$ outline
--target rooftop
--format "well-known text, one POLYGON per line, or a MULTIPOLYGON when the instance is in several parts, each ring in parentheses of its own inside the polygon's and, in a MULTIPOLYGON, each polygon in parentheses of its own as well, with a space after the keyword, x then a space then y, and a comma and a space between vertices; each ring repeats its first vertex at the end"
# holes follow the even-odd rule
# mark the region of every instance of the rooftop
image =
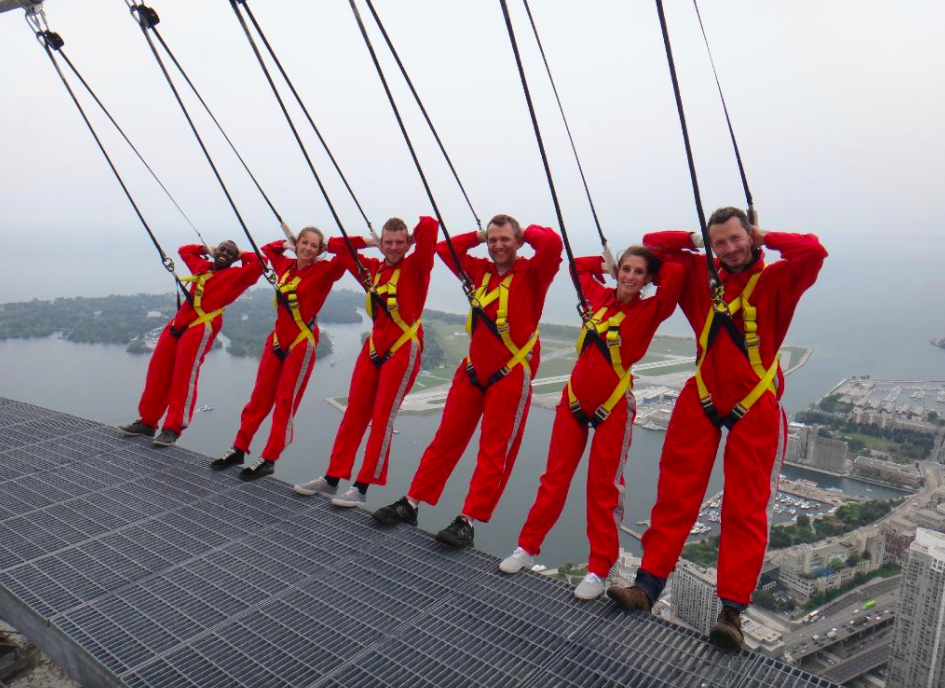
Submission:
POLYGON ((232 474, 207 470, 207 457, 179 448, 156 451, 142 440, 122 438, 110 427, 15 401, 0 400, 0 614, 87 688, 165 686, 300 688, 328 686, 432 688, 442 686, 572 686, 673 688, 834 686, 829 682, 752 652, 721 653, 695 633, 648 615, 622 613, 606 601, 577 602, 566 584, 530 572, 507 578, 497 573, 498 559, 476 550, 457 552, 441 548, 425 531, 404 526, 382 531, 363 510, 334 510, 322 498, 301 499, 274 478, 243 484, 232 474))

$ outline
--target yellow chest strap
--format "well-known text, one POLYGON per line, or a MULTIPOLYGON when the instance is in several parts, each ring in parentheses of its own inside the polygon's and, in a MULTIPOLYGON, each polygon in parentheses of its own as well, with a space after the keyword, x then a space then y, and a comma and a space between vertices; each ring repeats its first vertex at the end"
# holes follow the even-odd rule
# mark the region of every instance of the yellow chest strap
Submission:
POLYGON ((632 371, 624 369, 621 352, 622 341, 619 328, 626 316, 625 312, 621 310, 605 320, 608 307, 603 307, 595 313, 582 330, 576 344, 576 349, 579 356, 582 352, 587 338, 592 329, 606 344, 612 366, 618 377, 618 383, 606 401, 599 406, 592 417, 588 418, 584 412, 569 380, 567 388, 571 410, 577 419, 584 423, 590 423, 595 427, 606 419, 620 400, 633 385, 632 371))
MULTIPOLYGON (((373 279, 374 288, 373 293, 385 300, 386 309, 393 322, 401 329, 402 333, 394 343, 382 357, 377 354, 372 333, 369 339, 369 354, 371 359, 377 365, 381 364, 392 356, 408 342, 414 342, 419 349, 421 345, 418 334, 421 324, 421 317, 412 324, 406 323, 400 315, 397 294, 397 288, 402 269, 398 267, 393 272, 390 278, 385 284, 378 286, 381 276, 382 269, 378 270, 373 279)), ((373 295, 369 292, 366 296, 366 309, 372 320, 374 316, 373 295)))
MULTIPOLYGON (((290 271, 288 269, 278 281, 277 287, 282 294, 289 306, 294 321, 300 331, 287 350, 292 351, 298 344, 307 339, 316 345, 313 329, 303 319, 298 299, 297 288, 302 279, 299 275, 288 281, 290 271)), ((280 346, 275 328, 273 334, 273 347, 278 349, 280 346)), ((279 303, 279 296, 274 294, 273 304, 278 311, 279 303)))
POLYGON ((195 286, 193 294, 193 301, 192 306, 198 317, 187 326, 190 328, 204 324, 223 314, 224 308, 217 309, 208 313, 202 309, 202 298, 204 294, 204 288, 206 281, 212 277, 212 271, 200 274, 182 277, 180 279, 185 282, 194 282, 195 286))
POLYGON ((473 309, 477 307, 483 310, 498 299, 498 306, 495 319, 495 325, 500 338, 513 357, 498 372, 506 371, 496 379, 506 376, 516 365, 524 365, 529 355, 538 341, 539 332, 537 328, 523 347, 519 348, 511 338, 508 320, 508 305, 510 286, 515 273, 510 272, 500 283, 497 287, 490 292, 488 287, 491 277, 491 272, 485 272, 481 284, 475 293, 473 305, 467 318, 466 330, 470 337, 470 352, 467 356, 467 368, 471 367, 471 342, 474 313, 473 309))

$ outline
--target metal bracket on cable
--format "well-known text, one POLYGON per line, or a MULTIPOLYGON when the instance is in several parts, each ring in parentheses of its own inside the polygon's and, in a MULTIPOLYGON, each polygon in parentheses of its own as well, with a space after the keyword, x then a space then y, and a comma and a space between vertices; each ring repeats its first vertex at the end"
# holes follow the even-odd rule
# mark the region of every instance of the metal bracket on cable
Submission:
POLYGON ((18 9, 22 9, 28 13, 38 12, 42 10, 44 0, 0 0, 0 13, 18 9))

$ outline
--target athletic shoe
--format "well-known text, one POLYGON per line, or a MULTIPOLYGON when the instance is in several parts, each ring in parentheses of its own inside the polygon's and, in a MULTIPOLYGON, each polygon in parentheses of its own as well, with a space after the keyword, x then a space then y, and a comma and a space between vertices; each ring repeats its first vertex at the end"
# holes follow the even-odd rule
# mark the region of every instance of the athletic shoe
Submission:
POLYGON ((588 572, 578 586, 574 589, 574 594, 577 599, 586 600, 591 600, 600 596, 604 591, 604 580, 599 577, 594 573, 588 572))
POLYGON ((152 444, 156 446, 163 447, 173 446, 179 438, 179 434, 173 431, 164 428, 157 437, 152 440, 152 444))
POLYGON ((339 507, 352 508, 366 505, 366 495, 361 493, 358 487, 350 486, 342 495, 334 497, 331 501, 332 505, 339 507))
POLYGON ((239 478, 245 481, 255 480, 274 473, 274 462, 261 458, 242 470, 239 474, 239 478))
POLYGON ((450 525, 438 532, 435 536, 436 541, 454 548, 460 549, 474 545, 474 527, 462 516, 457 516, 450 525))
POLYGON ((211 468, 219 470, 244 463, 245 456, 245 452, 235 447, 231 447, 225 454, 211 462, 211 468))
POLYGON ((526 567, 531 568, 534 563, 534 559, 527 551, 518 546, 513 553, 502 561, 499 565, 500 571, 507 574, 514 574, 526 567))
POLYGON ((743 641, 743 635, 741 629, 741 613, 737 608, 723 605, 715 625, 711 628, 709 636, 710 642, 718 648, 728 651, 736 651, 741 648, 743 641))
POLYGON ((307 496, 311 496, 319 494, 329 497, 335 496, 338 488, 337 485, 333 486, 328 483, 324 477, 320 477, 311 481, 293 486, 294 492, 300 495, 307 496))
POLYGON ((406 497, 402 497, 401 499, 391 504, 376 510, 372 515, 374 520, 385 525, 393 525, 399 523, 405 523, 412 526, 417 526, 418 509, 410 504, 406 497))
POLYGON ((156 428, 148 425, 139 419, 130 424, 122 426, 118 426, 118 430, 126 436, 143 436, 153 438, 156 433, 156 428))
POLYGON ((640 587, 635 585, 628 587, 616 585, 612 585, 608 590, 608 597, 621 607, 629 611, 640 610, 646 613, 651 613, 652 607, 652 603, 645 591, 640 587))

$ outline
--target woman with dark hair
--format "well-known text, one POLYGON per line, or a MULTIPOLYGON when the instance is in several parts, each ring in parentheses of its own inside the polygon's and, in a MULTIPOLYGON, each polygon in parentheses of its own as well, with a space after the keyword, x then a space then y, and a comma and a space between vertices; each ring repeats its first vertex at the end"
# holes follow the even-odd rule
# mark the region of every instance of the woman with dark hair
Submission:
MULTIPOLYGON (((263 420, 273 411, 272 425, 267 443, 256 461, 241 471, 240 479, 253 480, 274 473, 274 463, 292 440, 294 416, 302 399, 315 362, 319 331, 316 318, 332 286, 345 273, 345 263, 337 255, 328 260, 318 258, 326 247, 323 233, 315 227, 305 227, 293 242, 279 240, 269 243, 261 248, 278 276, 277 287, 282 294, 273 299, 277 314, 274 328, 264 345, 253 392, 241 415, 241 424, 231 447, 223 456, 211 462, 212 468, 221 469, 243 463, 253 438, 263 420), (287 249, 296 253, 295 259, 283 255, 287 249)), ((346 250, 333 239, 328 248, 334 252, 346 250)))
POLYGON ((532 564, 545 537, 561 514, 572 479, 586 447, 590 425, 594 428, 587 479, 587 531, 591 547, 587 575, 574 591, 579 599, 594 599, 604 591, 604 582, 619 553, 618 527, 623 518, 624 468, 631 442, 636 403, 632 391, 631 365, 643 357, 658 326, 675 310, 685 275, 679 264, 662 263, 648 248, 633 245, 620 255, 616 268, 617 287, 605 288, 603 276, 608 267, 599 257, 578 258, 574 263, 594 318, 584 328, 577 342, 578 358, 557 409, 546 469, 540 480, 539 491, 520 534, 518 548, 500 564, 500 570, 511 575, 532 564), (658 278, 659 288, 654 297, 641 299, 642 287, 658 278))

